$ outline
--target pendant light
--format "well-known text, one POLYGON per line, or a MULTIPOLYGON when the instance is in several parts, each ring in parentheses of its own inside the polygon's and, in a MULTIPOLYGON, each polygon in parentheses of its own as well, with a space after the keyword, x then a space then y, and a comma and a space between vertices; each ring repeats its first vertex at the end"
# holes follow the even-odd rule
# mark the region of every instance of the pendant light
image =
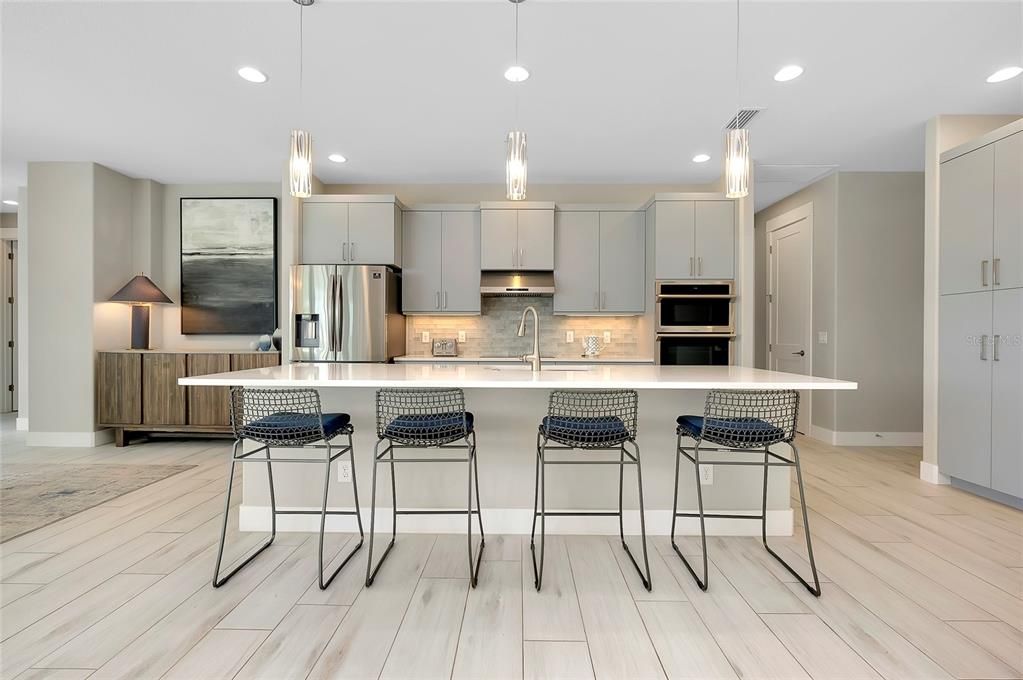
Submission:
MULTIPOLYGON (((516 90, 515 99, 515 116, 516 128, 508 133, 506 140, 506 196, 508 200, 516 201, 525 199, 527 179, 526 133, 518 129, 518 115, 519 101, 518 90, 516 90)), ((528 77, 528 72, 519 64, 518 55, 518 14, 519 4, 525 0, 509 0, 515 7, 515 64, 506 71, 505 77, 517 87, 520 83, 528 77), (513 77, 508 74, 518 74, 513 77)))
MULTIPOLYGON (((297 198, 310 197, 312 189, 312 148, 311 137, 308 131, 300 128, 291 130, 290 141, 289 168, 290 178, 290 195, 297 198)), ((304 36, 304 8, 313 4, 314 0, 293 0, 300 6, 299 17, 299 114, 303 114, 304 36)))
POLYGON ((726 132, 725 149, 725 170, 726 198, 742 198, 747 196, 749 192, 750 159, 749 138, 749 129, 740 126, 740 106, 739 102, 740 62, 739 58, 740 42, 740 0, 736 0, 735 83, 737 110, 736 115, 726 132))

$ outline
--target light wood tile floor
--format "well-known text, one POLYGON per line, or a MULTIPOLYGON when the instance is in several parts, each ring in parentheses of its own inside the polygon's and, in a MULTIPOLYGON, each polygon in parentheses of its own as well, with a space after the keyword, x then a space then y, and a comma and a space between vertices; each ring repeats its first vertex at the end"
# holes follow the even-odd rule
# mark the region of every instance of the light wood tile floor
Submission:
MULTIPOLYGON (((764 552, 756 538, 712 538, 710 591, 698 591, 664 536, 650 538, 654 592, 643 590, 617 540, 604 537, 551 537, 542 593, 533 590, 527 543, 519 536, 489 536, 478 589, 469 588, 462 542, 455 536, 403 535, 372 589, 363 589, 364 551, 324 593, 315 587, 316 541, 311 534, 287 534, 226 586, 215 591, 209 584, 222 508, 228 450, 227 442, 158 442, 120 449, 28 449, 9 416, 0 417, 0 455, 5 462, 81 464, 191 464, 194 468, 0 545, 0 677, 21 679, 390 678, 655 678, 974 679, 1023 678, 1023 513, 947 487, 933 486, 918 480, 919 449, 834 448, 807 439, 802 444, 811 526, 825 594, 814 599, 764 552)), ((801 526, 793 538, 775 539, 777 550, 805 569, 801 526)), ((257 545, 261 536, 230 531, 235 557, 257 545)), ((342 555, 352 537, 335 533, 326 543, 333 556, 342 555)))

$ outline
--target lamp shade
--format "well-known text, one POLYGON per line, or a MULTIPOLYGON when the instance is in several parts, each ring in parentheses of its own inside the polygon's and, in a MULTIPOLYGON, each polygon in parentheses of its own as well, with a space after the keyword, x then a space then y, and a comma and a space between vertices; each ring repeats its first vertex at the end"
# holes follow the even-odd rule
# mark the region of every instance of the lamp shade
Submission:
POLYGON ((171 299, 166 296, 146 275, 137 275, 111 297, 110 301, 134 303, 172 303, 171 299))

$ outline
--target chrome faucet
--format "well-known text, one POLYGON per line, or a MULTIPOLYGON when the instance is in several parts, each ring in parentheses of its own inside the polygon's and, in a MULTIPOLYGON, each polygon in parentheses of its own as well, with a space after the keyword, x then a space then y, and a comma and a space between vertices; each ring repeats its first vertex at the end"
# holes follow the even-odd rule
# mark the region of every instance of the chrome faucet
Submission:
POLYGON ((533 345, 533 349, 531 353, 523 356, 522 361, 530 363, 533 372, 537 372, 541 370, 541 362, 539 342, 539 322, 536 309, 532 306, 528 306, 523 312, 517 332, 517 337, 523 337, 525 332, 525 326, 527 314, 532 311, 534 324, 533 345))

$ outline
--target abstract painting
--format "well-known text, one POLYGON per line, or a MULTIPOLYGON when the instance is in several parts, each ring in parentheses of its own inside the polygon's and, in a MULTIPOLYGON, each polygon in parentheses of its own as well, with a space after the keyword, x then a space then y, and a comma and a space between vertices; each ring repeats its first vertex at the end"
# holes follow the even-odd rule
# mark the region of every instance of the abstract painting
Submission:
POLYGON ((181 333, 186 334, 270 334, 278 325, 276 315, 276 198, 181 198, 180 203, 181 229, 181 333))

